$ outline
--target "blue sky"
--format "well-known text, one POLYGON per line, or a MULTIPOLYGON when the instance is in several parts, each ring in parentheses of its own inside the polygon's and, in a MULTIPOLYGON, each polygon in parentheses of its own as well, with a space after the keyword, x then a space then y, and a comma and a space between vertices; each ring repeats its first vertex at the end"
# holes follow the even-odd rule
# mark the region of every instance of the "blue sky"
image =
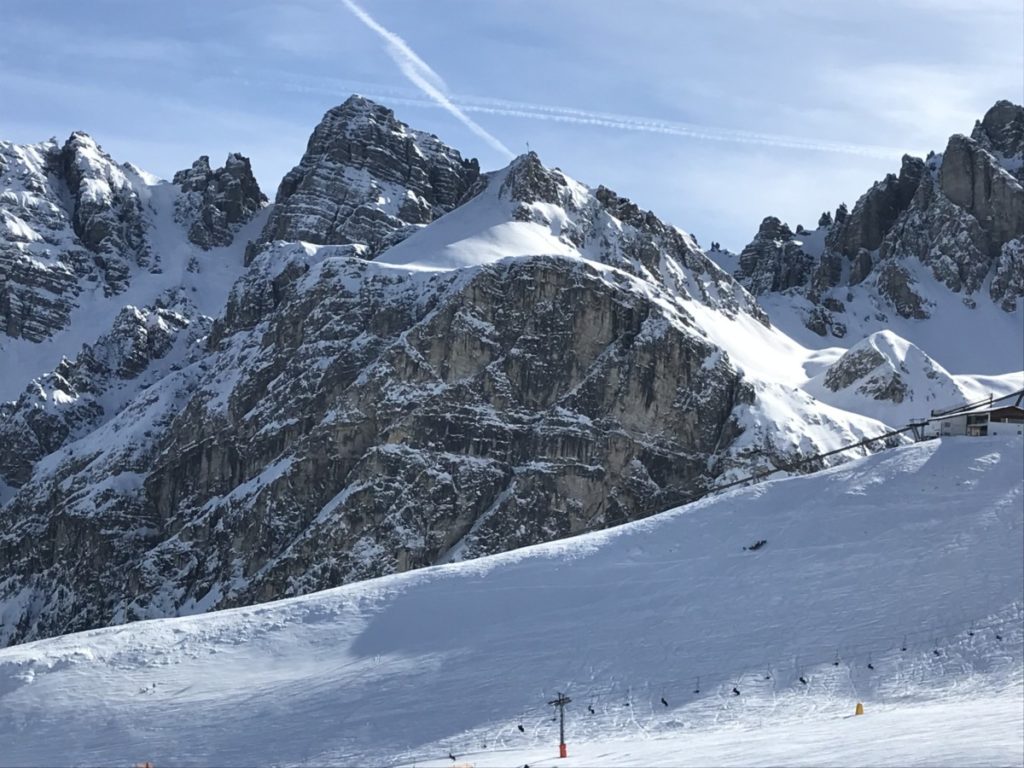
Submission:
POLYGON ((528 144, 546 162, 591 185, 605 184, 708 243, 714 239, 736 249, 748 241, 766 214, 811 226, 822 210, 853 200, 873 181, 898 168, 900 152, 941 151, 950 133, 967 131, 997 98, 1024 101, 1024 4, 1019 0, 707 0, 361 0, 358 7, 403 42, 439 77, 427 80, 483 130, 474 132, 407 77, 381 37, 339 0, 179 0, 175 2, 108 0, 74 3, 37 0, 4 6, 5 43, 0 52, 0 137, 26 143, 85 129, 111 154, 166 178, 203 153, 219 164, 230 150, 250 156, 260 182, 271 198, 282 175, 299 160, 309 134, 325 110, 357 91, 387 104, 412 126, 434 133, 491 169, 506 164, 500 144, 519 154, 528 144))

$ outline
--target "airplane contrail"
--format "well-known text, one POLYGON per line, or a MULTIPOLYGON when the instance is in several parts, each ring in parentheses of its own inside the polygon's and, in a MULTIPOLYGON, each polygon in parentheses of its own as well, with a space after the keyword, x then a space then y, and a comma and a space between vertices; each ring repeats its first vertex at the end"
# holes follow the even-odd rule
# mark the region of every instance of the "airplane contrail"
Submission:
POLYGON ((515 156, 511 150, 454 104, 444 92, 444 82, 437 73, 418 56, 402 38, 382 26, 352 0, 342 0, 345 6, 362 22, 385 41, 388 54, 399 68, 403 75, 415 85, 437 105, 447 111, 495 149, 509 158, 515 156))
POLYGON ((452 96, 453 100, 467 111, 599 126, 627 130, 656 133, 716 141, 757 144, 781 147, 874 156, 888 158, 907 151, 896 148, 847 142, 836 142, 737 129, 728 129, 690 123, 564 107, 510 101, 501 99, 452 96))
MULTIPOLYGON (((835 141, 724 128, 632 115, 628 115, 492 98, 450 94, 445 98, 465 113, 491 114, 518 118, 593 126, 610 129, 651 133, 708 141, 737 143, 895 159, 905 153, 914 154, 920 151, 903 148, 835 141)), ((424 99, 411 89, 383 84, 324 78, 304 78, 284 85, 290 90, 336 94, 338 90, 354 90, 369 98, 379 99, 394 104, 434 108, 441 106, 436 101, 424 99)), ((281 86, 280 78, 268 80, 268 84, 281 86)))
MULTIPOLYGON (((454 97, 453 101, 465 112, 498 115, 545 121, 585 125, 638 132, 655 133, 711 141, 750 144, 884 158, 898 157, 910 151, 891 147, 825 141, 777 134, 757 133, 631 116, 575 110, 563 110, 557 107, 523 104, 514 107, 482 104, 473 99, 454 97)), ((433 107, 437 105, 422 99, 386 94, 363 93, 369 98, 382 98, 394 103, 422 107, 433 107)))

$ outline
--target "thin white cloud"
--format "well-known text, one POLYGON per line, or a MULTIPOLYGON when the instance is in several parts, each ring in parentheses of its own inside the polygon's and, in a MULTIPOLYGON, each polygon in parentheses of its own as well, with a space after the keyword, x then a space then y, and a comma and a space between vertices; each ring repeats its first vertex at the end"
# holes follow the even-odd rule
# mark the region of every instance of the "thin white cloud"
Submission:
POLYGON ((445 87, 444 82, 436 72, 428 65, 406 44, 404 40, 381 25, 352 0, 342 0, 345 6, 362 22, 385 41, 388 53, 405 77, 409 80, 438 106, 446 110, 478 136, 499 152, 510 158, 514 154, 502 142, 477 123, 451 101, 444 92, 445 87))

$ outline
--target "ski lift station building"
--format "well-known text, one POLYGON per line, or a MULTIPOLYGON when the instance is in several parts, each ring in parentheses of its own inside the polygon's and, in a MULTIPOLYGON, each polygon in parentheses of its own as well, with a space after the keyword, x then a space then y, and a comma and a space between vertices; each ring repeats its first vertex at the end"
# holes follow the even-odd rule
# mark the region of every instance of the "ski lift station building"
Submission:
POLYGON ((1024 435, 1024 409, 1019 401, 1017 403, 998 406, 992 404, 946 414, 936 415, 928 421, 928 436, 955 436, 1024 435))

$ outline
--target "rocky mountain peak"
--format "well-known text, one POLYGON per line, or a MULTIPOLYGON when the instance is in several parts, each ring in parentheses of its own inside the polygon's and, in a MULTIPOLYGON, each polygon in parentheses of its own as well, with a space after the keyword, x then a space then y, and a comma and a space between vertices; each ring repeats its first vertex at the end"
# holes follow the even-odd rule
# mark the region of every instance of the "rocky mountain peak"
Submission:
POLYGON ((118 293, 127 286, 131 266, 148 267, 152 265, 152 255, 145 236, 143 205, 129 175, 86 132, 74 131, 58 152, 49 159, 50 170, 64 182, 71 200, 71 221, 74 232, 84 247, 95 254, 94 262, 102 271, 108 293, 118 293))
POLYGON ((189 169, 184 169, 176 172, 173 177, 173 183, 180 185, 184 192, 197 191, 201 192, 206 189, 211 172, 210 160, 208 155, 202 155, 194 161, 189 169))
POLYGON ((109 159, 96 142, 91 135, 84 131, 75 130, 70 134, 63 147, 64 151, 72 153, 78 152, 87 153, 95 153, 109 159))
MULTIPOLYGON (((985 149, 1005 159, 1024 159, 1024 107, 1005 100, 999 100, 992 106, 981 120, 977 121, 971 135, 972 139, 985 149)), ((1017 175, 1021 179, 1022 168, 1018 162, 1017 175)))
POLYGON ((797 239, 774 216, 765 219, 753 241, 742 251, 735 274, 742 284, 756 294, 794 290, 810 301, 811 306, 797 309, 804 326, 820 335, 845 336, 852 321, 866 328, 885 321, 892 310, 900 317, 920 320, 931 316, 938 293, 926 289, 921 283, 934 281, 952 292, 964 294, 961 302, 969 308, 977 305, 973 296, 988 284, 990 299, 1007 312, 1015 311, 1024 281, 1019 275, 1024 229, 1024 188, 1019 179, 1021 164, 1021 128, 1024 124, 1024 107, 1000 101, 978 122, 971 137, 952 135, 942 156, 932 153, 925 160, 905 154, 898 174, 890 173, 870 187, 850 211, 845 204, 838 207, 833 218, 824 214, 815 233, 800 233, 797 239), (857 286, 863 286, 870 311, 851 319, 845 306, 858 298, 857 286))
POLYGON ((841 408, 855 408, 890 423, 901 422, 938 405, 966 402, 967 398, 954 377, 946 369, 919 347, 889 330, 873 333, 855 344, 808 383, 807 390, 819 399, 841 408))
POLYGON ((176 203, 176 219, 189 226, 188 235, 191 242, 205 249, 231 244, 238 230, 254 216, 267 202, 253 174, 249 159, 237 153, 230 153, 221 169, 211 170, 208 156, 202 154, 189 169, 176 172, 173 182, 180 185, 183 193, 176 203))
POLYGON ((434 135, 414 130, 396 118, 393 111, 358 95, 329 110, 314 130, 300 163, 285 176, 276 192, 275 207, 260 238, 247 251, 247 264, 262 246, 276 240, 303 241, 319 244, 363 243, 375 254, 457 206, 479 176, 479 163, 474 159, 466 159, 434 135))
POLYGON ((759 228, 756 238, 764 240, 788 240, 793 237, 793 233, 789 226, 778 218, 774 216, 767 216, 763 220, 759 228))
POLYGON ((743 283, 754 295, 783 290, 805 283, 809 279, 814 260, 802 249, 801 242, 794 240, 794 234, 788 225, 775 216, 768 216, 763 220, 753 241, 745 247, 738 257, 739 271, 744 277, 743 283))
POLYGON ((523 203, 543 202, 558 205, 566 202, 563 193, 569 183, 566 177, 557 169, 548 169, 541 162, 536 152, 531 151, 517 157, 511 162, 499 193, 507 199, 523 203))
POLYGON ((990 237, 980 248, 991 255, 997 253, 1004 242, 1024 234, 1024 188, 1019 180, 1006 171, 999 160, 973 139, 958 134, 951 137, 944 153, 940 173, 941 190, 948 199, 971 214, 990 237))
POLYGON ((405 133, 411 130, 406 124, 396 118, 393 110, 358 94, 353 94, 341 104, 327 111, 315 130, 311 142, 315 138, 322 141, 328 136, 341 134, 353 139, 364 134, 368 127, 383 132, 405 133))
POLYGON ((847 217, 837 217, 836 226, 830 233, 830 244, 848 258, 854 258, 863 249, 871 252, 880 246, 885 235, 902 212, 908 208, 926 168, 924 160, 904 154, 899 175, 890 173, 881 181, 875 183, 857 202, 852 212, 847 217))

